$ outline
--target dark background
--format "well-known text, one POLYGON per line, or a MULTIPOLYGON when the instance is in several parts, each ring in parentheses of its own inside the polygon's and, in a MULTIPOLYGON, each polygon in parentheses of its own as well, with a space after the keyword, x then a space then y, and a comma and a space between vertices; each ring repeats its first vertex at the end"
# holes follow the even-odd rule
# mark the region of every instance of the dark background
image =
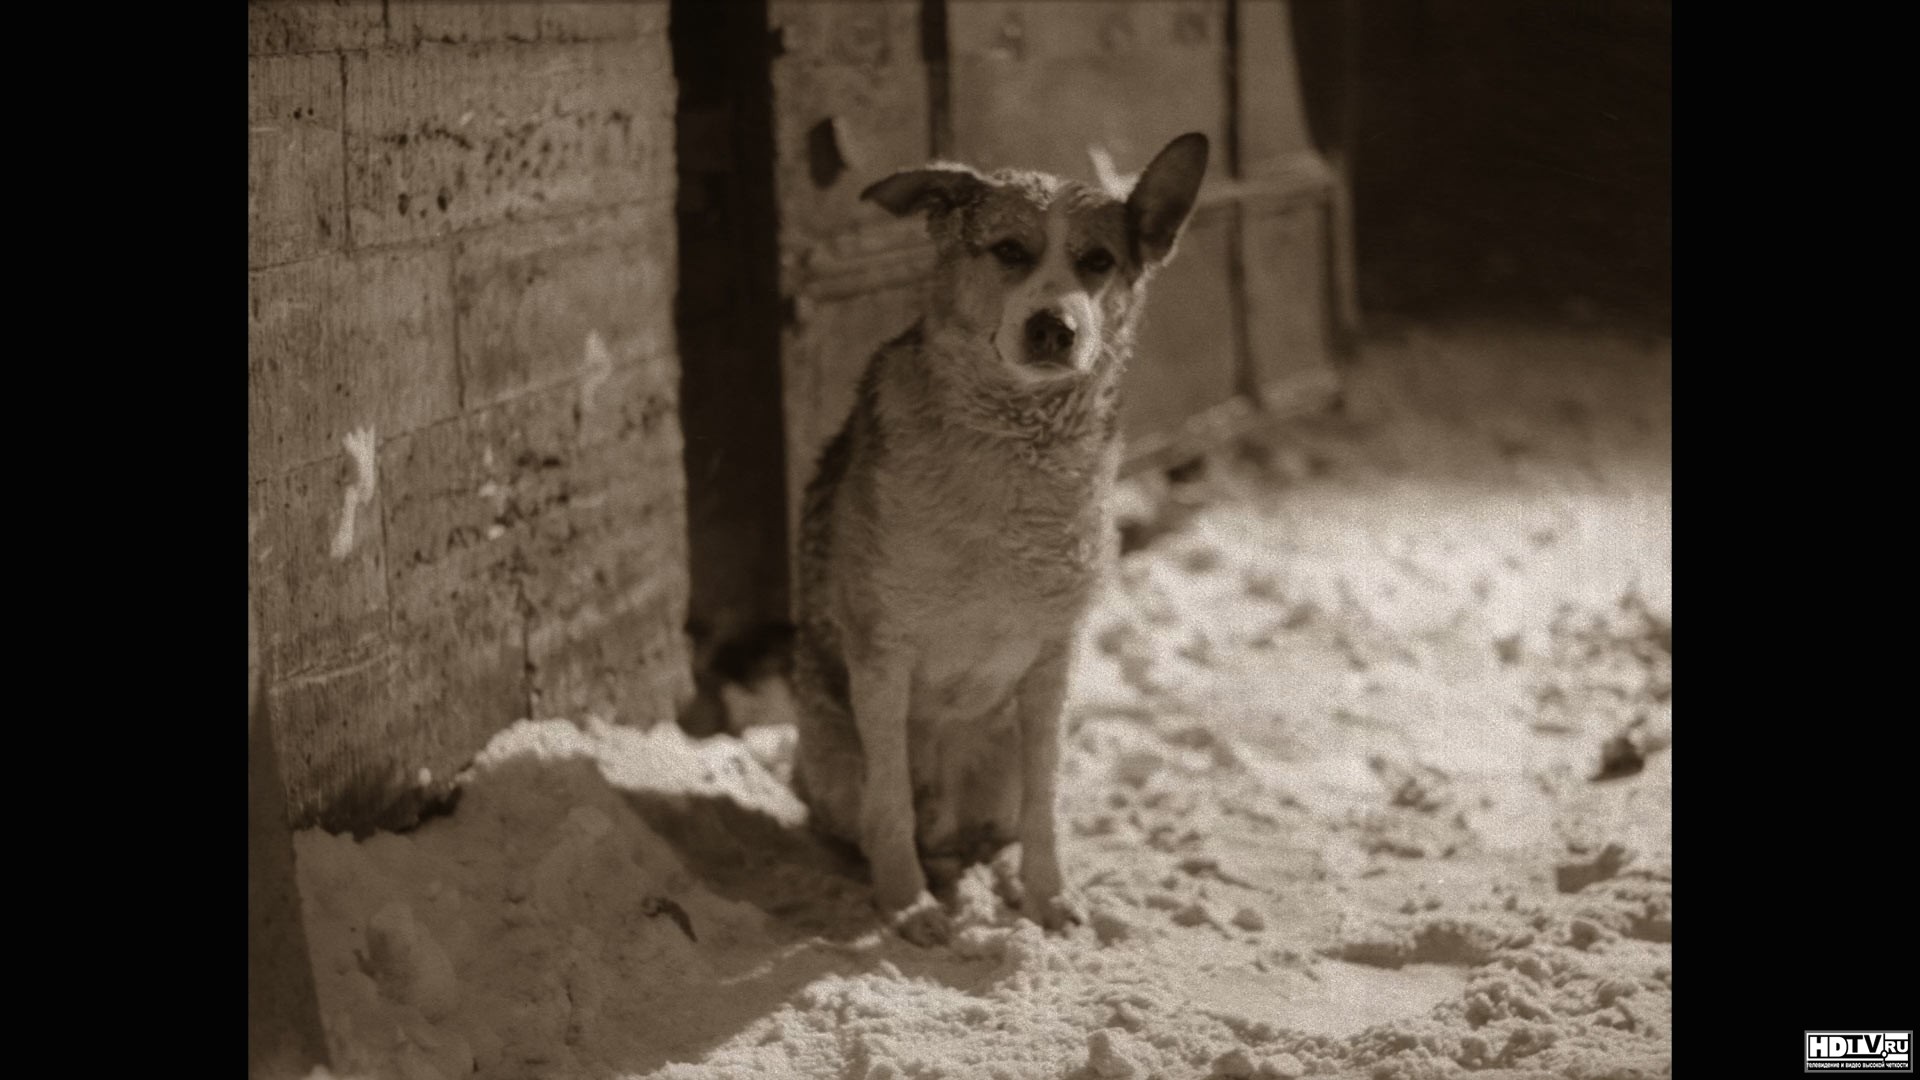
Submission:
POLYGON ((1671 323, 1671 0, 1401 0, 1391 3, 1305 1, 1292 9, 1305 94, 1318 143, 1350 158, 1360 299, 1367 317, 1466 312, 1629 322, 1664 331, 1671 323))

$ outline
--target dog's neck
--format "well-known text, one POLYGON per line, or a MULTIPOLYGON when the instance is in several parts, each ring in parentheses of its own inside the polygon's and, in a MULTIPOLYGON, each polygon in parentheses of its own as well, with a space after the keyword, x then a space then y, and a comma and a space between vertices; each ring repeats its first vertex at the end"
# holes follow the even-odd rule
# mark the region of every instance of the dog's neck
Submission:
POLYGON ((1130 334, 1105 342, 1090 372, 1051 379, 1028 381, 1002 369, 995 357, 980 355, 993 346, 946 327, 923 324, 922 378, 935 416, 972 434, 1004 445, 1021 459, 1037 465, 1070 466, 1091 465, 1118 435, 1118 385, 1131 354, 1130 334))

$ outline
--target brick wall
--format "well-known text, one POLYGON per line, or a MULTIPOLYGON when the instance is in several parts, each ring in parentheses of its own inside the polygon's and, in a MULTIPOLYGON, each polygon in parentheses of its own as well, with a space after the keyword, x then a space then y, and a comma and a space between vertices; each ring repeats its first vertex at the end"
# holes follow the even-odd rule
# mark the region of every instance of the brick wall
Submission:
POLYGON ((389 3, 249 3, 249 496, 251 601, 259 613, 290 817, 337 827, 404 823, 496 730, 520 717, 603 713, 642 724, 666 717, 685 686, 686 537, 673 310, 676 270, 673 79, 665 3, 389 3))

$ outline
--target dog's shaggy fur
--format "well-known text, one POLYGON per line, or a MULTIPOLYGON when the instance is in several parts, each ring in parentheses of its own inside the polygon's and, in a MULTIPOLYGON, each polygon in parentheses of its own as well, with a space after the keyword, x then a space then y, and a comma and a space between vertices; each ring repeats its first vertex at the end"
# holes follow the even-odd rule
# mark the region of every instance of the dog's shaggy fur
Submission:
POLYGON ((1187 134, 1163 149, 1124 199, 1098 188, 1041 174, 940 165, 889 176, 863 194, 895 214, 925 213, 938 256, 931 301, 926 317, 871 358, 847 423, 824 452, 804 499, 793 682, 800 715, 795 784, 821 830, 859 845, 870 865, 878 904, 910 939, 926 943, 946 937, 946 916, 928 893, 922 858, 966 861, 1019 841, 1024 909, 1051 928, 1069 917, 1054 832, 1059 723, 1071 647, 1092 589, 1113 551, 1108 502, 1119 459, 1118 396, 1147 282, 1170 255, 1194 204, 1208 153, 1205 137, 1187 134))

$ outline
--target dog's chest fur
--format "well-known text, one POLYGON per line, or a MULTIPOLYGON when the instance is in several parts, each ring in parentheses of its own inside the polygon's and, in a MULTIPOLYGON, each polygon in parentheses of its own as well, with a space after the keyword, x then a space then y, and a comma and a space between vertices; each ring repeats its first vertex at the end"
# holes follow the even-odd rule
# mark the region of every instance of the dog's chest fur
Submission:
POLYGON ((1107 498, 1117 460, 1114 383, 1118 370, 1069 388, 1024 389, 966 383, 916 329, 882 350, 868 369, 854 413, 824 458, 808 499, 802 557, 803 633, 832 638, 835 652, 903 646, 916 653, 912 710, 919 721, 980 719, 1006 703, 1017 681, 1045 650, 1066 645, 1110 552, 1107 498))

